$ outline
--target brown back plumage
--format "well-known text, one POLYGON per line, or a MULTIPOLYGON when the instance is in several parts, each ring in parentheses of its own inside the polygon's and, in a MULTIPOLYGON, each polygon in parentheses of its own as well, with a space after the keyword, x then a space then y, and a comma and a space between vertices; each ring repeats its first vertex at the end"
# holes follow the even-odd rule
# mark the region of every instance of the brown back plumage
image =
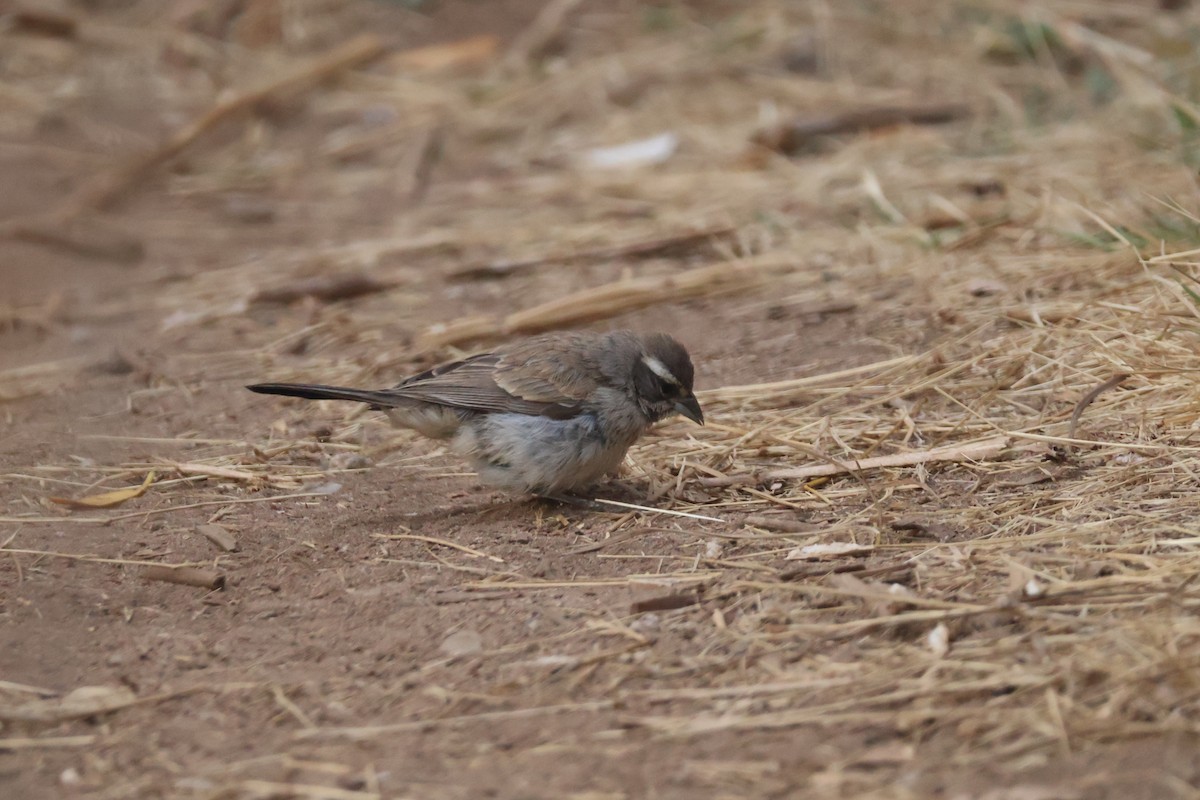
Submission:
MULTIPOLYGON (((584 400, 597 388, 597 378, 608 373, 601 357, 611 357, 614 344, 627 350, 636 339, 632 334, 564 333, 560 332, 530 338, 490 352, 439 365, 406 379, 393 388, 369 391, 307 384, 261 384, 248 387, 253 391, 317 399, 359 400, 380 408, 398 407, 412 402, 436 404, 469 411, 519 413, 565 420, 581 412, 584 400)), ((623 359, 627 365, 635 353, 623 359)))
POLYGON ((388 392, 409 400, 428 402, 476 411, 519 413, 563 419, 579 414, 584 400, 596 387, 596 352, 604 348, 606 337, 598 334, 577 333, 567 334, 560 333, 535 337, 483 354, 437 367, 407 379, 388 392))

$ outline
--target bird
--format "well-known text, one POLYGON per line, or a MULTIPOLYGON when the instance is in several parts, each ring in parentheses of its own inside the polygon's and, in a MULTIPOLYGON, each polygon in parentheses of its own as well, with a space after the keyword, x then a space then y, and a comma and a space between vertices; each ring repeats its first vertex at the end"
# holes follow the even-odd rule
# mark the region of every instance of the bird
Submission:
POLYGON ((558 497, 585 489, 617 470, 630 446, 655 423, 678 414, 702 426, 705 417, 693 390, 694 368, 687 349, 669 334, 618 330, 609 332, 560 331, 531 337, 492 350, 438 365, 406 379, 391 388, 372 390, 311 384, 265 383, 246 386, 252 392, 301 398, 355 401, 383 411, 395 427, 412 429, 429 438, 449 442, 450 449, 471 461, 482 483, 515 494, 558 497))

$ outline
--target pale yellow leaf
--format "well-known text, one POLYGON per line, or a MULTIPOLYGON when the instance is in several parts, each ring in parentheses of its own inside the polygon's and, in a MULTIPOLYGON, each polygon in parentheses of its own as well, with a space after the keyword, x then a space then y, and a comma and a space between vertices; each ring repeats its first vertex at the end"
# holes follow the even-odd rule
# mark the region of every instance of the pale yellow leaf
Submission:
POLYGON ((78 499, 58 497, 50 497, 49 501, 73 508, 83 509, 115 507, 131 499, 137 498, 144 494, 154 480, 156 474, 151 470, 141 485, 87 496, 78 499))

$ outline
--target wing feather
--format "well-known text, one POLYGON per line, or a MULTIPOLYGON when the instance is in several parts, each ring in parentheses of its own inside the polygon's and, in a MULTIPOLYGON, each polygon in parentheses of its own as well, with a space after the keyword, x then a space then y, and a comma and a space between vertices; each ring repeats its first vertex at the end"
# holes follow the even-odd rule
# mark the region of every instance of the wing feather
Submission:
POLYGON ((596 348, 603 343, 599 334, 572 334, 535 337, 508 348, 441 365, 409 378, 386 393, 408 400, 433 403, 473 411, 518 413, 564 419, 580 414, 587 396, 597 387, 595 375, 599 374, 595 360, 596 348))

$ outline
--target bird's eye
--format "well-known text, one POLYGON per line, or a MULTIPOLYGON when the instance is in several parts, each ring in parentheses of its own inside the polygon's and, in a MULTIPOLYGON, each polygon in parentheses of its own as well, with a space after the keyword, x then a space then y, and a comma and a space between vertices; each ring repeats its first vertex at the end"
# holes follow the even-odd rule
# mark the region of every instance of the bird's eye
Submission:
POLYGON ((661 378, 659 380, 659 387, 661 392, 664 397, 670 397, 675 395, 678 393, 679 389, 678 385, 661 378))

